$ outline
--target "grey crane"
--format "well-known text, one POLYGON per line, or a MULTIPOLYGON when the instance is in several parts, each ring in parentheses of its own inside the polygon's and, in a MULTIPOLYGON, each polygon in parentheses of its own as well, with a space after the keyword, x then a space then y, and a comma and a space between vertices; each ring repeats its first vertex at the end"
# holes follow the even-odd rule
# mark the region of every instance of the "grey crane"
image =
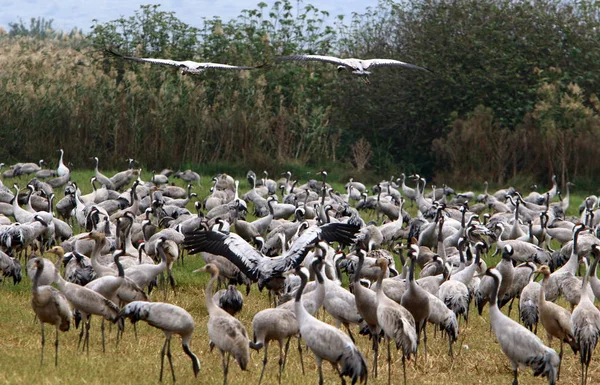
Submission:
POLYGON ((454 342, 456 342, 459 331, 457 318, 453 311, 448 308, 445 303, 436 296, 429 292, 425 291, 428 301, 430 312, 427 321, 438 327, 445 332, 448 338, 448 344, 449 346, 448 353, 452 359, 454 358, 452 346, 454 342))
POLYGON ((189 169, 186 170, 182 172, 180 172, 175 173, 174 176, 176 178, 180 178, 188 183, 196 182, 200 187, 200 175, 197 173, 189 169))
POLYGON ((322 364, 323 359, 329 362, 336 368, 343 384, 344 382, 344 376, 350 376, 353 385, 358 381, 361 383, 367 383, 368 371, 364 356, 362 354, 347 335, 338 329, 315 318, 307 312, 302 303, 302 297, 303 291, 307 283, 307 276, 298 265, 295 272, 301 277, 301 284, 297 291, 295 299, 294 310, 299 327, 301 336, 315 356, 319 374, 319 384, 323 385, 322 364))
POLYGON ((13 284, 16 284, 20 282, 22 278, 21 273, 21 266, 19 260, 11 257, 7 255, 7 254, 0 250, 0 271, 4 277, 13 277, 13 284))
POLYGON ((241 293, 237 289, 234 285, 228 285, 227 289, 223 289, 216 292, 213 297, 213 302, 217 304, 217 306, 224 310, 233 316, 239 312, 240 312, 243 306, 243 298, 241 293))
POLYGON ((283 255, 273 258, 266 257, 235 233, 225 234, 215 231, 206 231, 202 230, 186 234, 185 238, 184 247, 192 254, 202 251, 224 256, 232 262, 252 281, 258 281, 259 290, 272 280, 282 280, 282 274, 293 269, 300 264, 310 249, 317 241, 322 240, 328 242, 338 242, 345 245, 350 244, 358 230, 358 226, 352 224, 338 223, 331 223, 321 226, 312 226, 305 230, 300 237, 296 239, 287 252, 283 255))
POLYGON ((208 264, 202 270, 211 274, 211 278, 207 285, 205 295, 205 303, 209 314, 208 329, 208 334, 211 344, 218 348, 222 356, 223 374, 223 383, 226 385, 230 358, 232 354, 242 370, 246 370, 250 355, 249 348, 249 341, 247 333, 242 323, 224 310, 218 307, 213 301, 213 287, 219 275, 219 271, 217 266, 212 264, 208 264))
POLYGON ((422 288, 416 284, 414 275, 415 263, 418 257, 419 251, 419 246, 415 244, 411 244, 408 254, 411 261, 408 279, 408 287, 401 299, 401 305, 411 313, 415 322, 417 337, 418 342, 420 339, 421 332, 423 332, 424 352, 426 358, 427 356, 427 344, 426 325, 430 315, 430 308, 427 292, 422 288))
POLYGON ((32 296, 31 305, 40 323, 42 337, 41 342, 41 353, 40 364, 43 364, 43 353, 45 341, 44 324, 47 323, 55 326, 56 330, 55 351, 55 366, 58 366, 58 355, 59 341, 58 334, 59 330, 65 332, 69 330, 72 316, 72 312, 66 297, 59 291, 53 287, 48 285, 40 285, 39 281, 43 273, 45 264, 44 260, 40 258, 36 258, 33 263, 36 268, 36 273, 33 279, 32 296))
POLYGON ((164 356, 167 355, 172 374, 173 380, 175 383, 175 375, 173 367, 170 344, 172 335, 175 334, 180 335, 182 339, 182 347, 185 354, 189 356, 192 361, 192 366, 195 378, 197 377, 200 370, 200 362, 198 358, 190 349, 190 344, 195 325, 192 316, 184 309, 178 306, 170 304, 158 302, 150 302, 134 301, 125 306, 119 313, 119 318, 129 318, 133 324, 141 320, 145 321, 152 326, 162 330, 165 335, 165 342, 161 351, 161 368, 159 378, 162 382, 164 363, 164 356))
POLYGON ((105 185, 107 189, 114 190, 115 188, 114 184, 109 178, 104 175, 99 171, 98 166, 99 162, 98 157, 93 157, 93 158, 95 162, 95 166, 94 170, 96 179, 100 184, 101 186, 105 185))
POLYGON ((539 320, 538 298, 541 287, 539 283, 534 281, 534 273, 530 274, 529 283, 521 290, 519 301, 519 305, 520 319, 527 328, 537 334, 537 327, 539 320))
MULTIPOLYGON (((532 280, 533 273, 538 267, 532 262, 526 262, 520 264, 515 267, 513 277, 513 283, 506 293, 503 298, 499 299, 501 308, 507 302, 509 302, 508 313, 508 317, 510 315, 515 297, 521 299, 521 294, 524 289, 532 280)), ((537 299, 537 290, 535 295, 529 299, 537 299)))
MULTIPOLYGON (((116 304, 123 302, 132 302, 132 300, 147 300, 147 297, 140 287, 130 280, 125 278, 124 271, 119 259, 124 254, 124 250, 116 250, 113 255, 113 259, 118 271, 118 276, 106 275, 98 278, 85 285, 85 288, 95 291, 116 304)), ((105 319, 103 318, 101 327, 102 335, 103 352, 105 352, 105 337, 104 333, 105 327, 105 319)))
POLYGON ((232 70, 252 70, 260 68, 261 66, 256 67, 250 66, 236 66, 218 63, 211 63, 207 62, 201 63, 189 60, 183 61, 177 61, 169 59, 147 58, 141 58, 122 55, 112 50, 106 50, 109 54, 128 60, 153 64, 170 66, 180 68, 182 75, 191 74, 201 74, 204 70, 209 69, 232 70))
POLYGON ((90 258, 76 251, 65 254, 63 247, 59 246, 55 246, 48 251, 48 253, 55 254, 65 265, 65 279, 69 282, 84 286, 88 283, 96 278, 96 273, 93 268, 90 258))
MULTIPOLYGON (((578 346, 572 333, 571 312, 554 303, 545 300, 544 287, 551 274, 550 269, 547 265, 543 265, 535 272, 545 275, 538 295, 538 300, 539 318, 546 331, 546 335, 548 339, 548 345, 551 346, 552 338, 555 337, 559 339, 560 347, 559 357, 562 363, 563 349, 563 345, 565 341, 570 345, 575 354, 578 350, 578 346)), ((560 377, 560 369, 561 365, 559 364, 557 376, 557 381, 560 377)))
POLYGON ((92 290, 66 281, 60 274, 58 269, 56 269, 55 276, 55 281, 59 289, 71 303, 75 309, 79 310, 85 325, 82 328, 79 339, 80 344, 85 330, 85 336, 83 348, 87 347, 88 354, 89 352, 89 332, 90 324, 89 320, 91 315, 99 315, 112 322, 116 322, 120 308, 109 300, 92 290))
POLYGON ((394 340, 397 349, 402 349, 402 359, 404 384, 406 384, 406 358, 410 359, 412 354, 416 354, 418 341, 417 338, 415 321, 411 313, 401 305, 387 297, 383 290, 382 281, 388 266, 387 258, 379 258, 377 264, 381 270, 380 274, 377 281, 378 285, 376 294, 377 298, 377 311, 376 311, 379 327, 383 330, 387 344, 388 380, 388 384, 391 384, 391 362, 390 341, 394 340))
POLYGON ((527 329, 502 313, 498 307, 497 296, 502 277, 500 273, 495 268, 491 268, 486 271, 485 275, 491 276, 494 281, 494 285, 490 302, 490 323, 502 350, 510 361, 514 376, 513 385, 518 385, 518 366, 530 366, 534 372, 534 376, 540 376, 547 377, 550 385, 555 385, 557 378, 558 367, 560 363, 560 359, 557 353, 553 349, 546 347, 538 337, 527 329))
POLYGON ((127 277, 137 284, 140 288, 146 288, 151 282, 155 280, 158 275, 164 272, 167 268, 167 257, 164 249, 166 241, 167 242, 165 238, 160 238, 156 245, 156 249, 161 259, 160 263, 156 265, 152 264, 144 264, 133 266, 125 270, 125 276, 127 277))
MULTIPOLYGON (((313 286, 313 290, 304 293, 303 304, 307 312, 311 315, 315 315, 324 303, 326 295, 326 288, 324 278, 321 272, 322 270, 324 254, 314 253, 316 254, 311 263, 311 268, 315 278, 315 285, 313 286)), ((292 299, 278 306, 278 308, 287 309, 293 311, 295 304, 294 300, 292 299)))
MULTIPOLYGON (((45 267, 43 273, 37 277, 39 286, 49 285, 54 282, 55 276, 55 266, 53 262, 49 260, 44 258, 44 265, 45 267)), ((39 264, 37 260, 39 257, 32 253, 26 265, 27 274, 29 278, 33 281, 37 274, 37 267, 39 264)))
POLYGON ((377 300, 375 292, 362 286, 360 282, 360 277, 366 253, 363 249, 359 249, 358 254, 358 262, 351 285, 355 298, 357 310, 363 319, 367 324, 371 335, 373 346, 374 355, 373 372, 375 377, 377 377, 377 366, 380 328, 377 319, 377 300))
POLYGON ((588 370, 592 355, 600 337, 600 312, 586 294, 589 286, 588 283, 590 273, 595 270, 599 260, 600 248, 595 243, 592 247, 592 253, 594 260, 584 277, 580 292, 580 302, 571 315, 572 331, 576 342, 579 347, 582 375, 581 384, 586 385, 588 370))
MULTIPOLYGON (((270 341, 276 340, 279 344, 280 357, 279 360, 279 372, 278 379, 280 384, 283 369, 284 369, 288 351, 290 338, 299 334, 299 327, 293 310, 278 308, 269 308, 258 312, 254 317, 252 322, 253 332, 253 344, 251 347, 258 350, 264 347, 264 352, 263 365, 259 379, 259 385, 261 383, 268 360, 268 346, 270 341), (286 341, 284 350, 283 344, 286 341)), ((302 348, 299 349, 301 363, 303 374, 304 372, 304 366, 302 360, 302 348)))
MULTIPOLYGON (((496 265, 496 269, 502 274, 502 282, 499 289, 498 298, 504 298, 505 293, 512 287, 514 276, 514 267, 511 259, 513 252, 512 246, 506 245, 502 252, 502 260, 496 265)), ((490 298, 493 286, 491 277, 483 276, 480 283, 475 291, 475 304, 477 308, 480 316, 481 315, 484 307, 490 298)))

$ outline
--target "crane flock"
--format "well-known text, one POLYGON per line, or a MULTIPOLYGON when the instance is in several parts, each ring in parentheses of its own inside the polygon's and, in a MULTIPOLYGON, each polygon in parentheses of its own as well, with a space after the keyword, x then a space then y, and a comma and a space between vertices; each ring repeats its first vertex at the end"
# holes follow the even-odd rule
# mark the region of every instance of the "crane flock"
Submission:
MULTIPOLYGON (((280 56, 275 59, 276 62, 301 61, 314 61, 333 64, 337 66, 338 71, 347 71, 356 76, 361 77, 368 81, 368 77, 372 74, 368 69, 380 67, 399 67, 431 73, 432 71, 426 68, 394 59, 374 59, 340 58, 332 56, 318 55, 291 55, 287 56, 280 56)), ((256 70, 265 67, 265 65, 253 66, 240 66, 218 63, 187 61, 179 61, 170 59, 152 58, 142 58, 123 55, 112 49, 106 49, 107 54, 126 60, 165 66, 175 67, 181 69, 181 75, 192 74, 196 75, 203 73, 206 69, 232 71, 256 70)))
MULTIPOLYGON (((379 348, 382 337, 387 347, 387 383, 397 383, 390 344, 395 345, 401 358, 404 384, 410 371, 417 370, 417 351, 421 357, 418 362, 429 362, 427 324, 448 341, 448 360, 454 360, 453 346, 463 333, 469 333, 469 315, 474 301, 479 314, 488 319, 493 335, 512 370, 513 384, 518 384, 518 368, 531 367, 534 375, 546 377, 549 385, 559 381, 564 341, 579 355, 581 383, 585 385, 600 335, 600 312, 594 303, 600 293, 596 269, 600 255, 598 205, 589 197, 582 203, 581 216, 566 216, 569 201, 554 202, 556 186, 534 199, 523 198, 513 187, 497 194, 458 193, 446 186, 439 195, 434 191, 428 199, 425 179, 417 175, 379 182, 368 196, 364 184, 352 180, 338 193, 327 181, 327 172, 319 172, 320 180, 310 179, 302 187, 292 180, 292 173, 275 182, 248 172, 249 190, 242 194, 239 181, 224 173, 213 178, 211 192, 201 200, 192 191, 200 178, 189 169, 186 189, 171 183, 172 170, 154 173, 151 181, 144 181, 133 160, 131 168, 109 177, 99 171, 99 158, 94 157, 93 194, 82 195, 78 185, 66 181, 63 196, 54 206, 53 197, 60 195, 38 175, 24 192, 16 183, 14 193, 0 182, 0 268, 4 276, 21 285, 21 262, 32 283, 31 305, 42 331, 40 364, 45 344, 44 323, 56 327, 55 365, 58 365, 58 331, 67 332, 81 320, 79 341, 90 354, 90 318, 99 316, 102 320, 103 352, 106 321, 117 325, 118 340, 128 337, 122 334, 124 320, 143 321, 164 332, 159 379, 163 381, 164 357, 167 356, 173 381, 176 380, 170 345, 173 333, 181 336, 183 351, 191 359, 193 376, 199 376, 203 357, 192 352, 192 339, 204 339, 222 355, 223 383, 227 384, 231 355, 243 371, 250 367, 253 350, 265 349, 258 381, 261 384, 267 367, 269 341, 279 342, 278 379, 281 384, 291 338, 297 338, 302 368, 304 345, 315 357, 319 384, 323 379, 323 360, 331 363, 341 382, 366 383, 369 376, 377 378, 379 348), (200 317, 168 301, 168 291, 177 291, 177 270, 172 267, 192 258, 202 258, 204 266, 200 271, 211 274, 205 293, 201 295, 208 317, 200 317), (271 299, 255 315, 251 326, 236 317, 258 293, 249 290, 256 283, 259 290, 267 289, 271 299), (371 338, 372 350, 364 350, 353 329, 371 338), (405 199, 416 202, 416 216, 404 209, 405 199), (208 335, 193 334, 199 322, 207 323, 208 335), (538 324, 546 331, 547 345, 537 336, 538 324), (518 314, 509 317, 515 299, 519 301, 518 314), (553 338, 559 338, 560 353, 550 347, 553 338), (415 360, 415 369, 406 366, 406 360, 415 360), (496 264, 491 253, 502 255, 496 264), (245 285, 245 297, 236 286, 245 285), (405 185, 414 179, 415 188, 405 185)), ((71 177, 61 150, 56 175, 47 172, 47 178, 71 177)), ((39 172, 34 167, 13 166, 16 178, 39 172)))

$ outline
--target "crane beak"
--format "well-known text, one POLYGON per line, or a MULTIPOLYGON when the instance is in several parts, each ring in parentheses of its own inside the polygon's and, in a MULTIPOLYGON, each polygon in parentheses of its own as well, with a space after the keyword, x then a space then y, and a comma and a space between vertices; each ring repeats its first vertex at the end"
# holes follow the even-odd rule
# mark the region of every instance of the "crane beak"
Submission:
POLYGON ((193 271, 193 273, 204 272, 206 272, 206 266, 205 266, 201 268, 193 271))

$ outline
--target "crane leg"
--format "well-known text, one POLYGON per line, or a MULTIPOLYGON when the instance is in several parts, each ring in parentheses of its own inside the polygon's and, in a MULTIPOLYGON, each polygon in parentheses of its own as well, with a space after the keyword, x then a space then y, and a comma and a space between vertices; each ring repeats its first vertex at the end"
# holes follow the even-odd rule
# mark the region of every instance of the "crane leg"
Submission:
POLYGON ((508 308, 508 317, 510 317, 511 312, 514 300, 517 297, 513 297, 510 302, 508 308))
POLYGON ((337 372, 339 376, 341 381, 341 385, 346 385, 346 382, 339 368, 338 364, 332 364, 333 367, 337 372))
POLYGON ((41 353, 40 366, 43 365, 43 357, 45 341, 45 333, 44 326, 43 322, 40 322, 41 328, 41 353))
MULTIPOLYGON (((403 377, 404 385, 406 385, 407 381, 406 376, 406 359, 404 354, 404 352, 402 356, 403 372, 403 377)), ((389 349, 389 344, 388 347, 389 349)))
POLYGON ((427 358, 427 353, 428 355, 427 348, 427 334, 426 332, 427 320, 424 320, 422 331, 423 331, 424 353, 425 361, 427 358))
POLYGON ((513 371, 514 379, 512 383, 512 385, 518 385, 518 369, 516 367, 512 369, 514 370, 513 371))
POLYGON ((85 328, 86 329, 85 332, 84 347, 87 351, 88 356, 89 354, 89 332, 91 325, 91 317, 88 316, 87 323, 86 321, 85 328))
POLYGON ((305 370, 303 362, 302 349, 300 336, 298 336, 298 348, 300 359, 301 367, 303 376, 304 374, 305 376, 305 370))
POLYGON ((222 359, 223 369, 224 374, 223 385, 227 385, 227 379, 229 364, 230 357, 230 353, 229 352, 225 352, 221 350, 222 359))
POLYGON ((55 368, 58 364, 58 347, 59 349, 58 327, 56 327, 55 334, 56 332, 55 347, 55 368))
POLYGON ((279 368, 278 383, 281 384, 282 373, 285 363, 285 355, 287 355, 287 349, 289 342, 289 337, 286 344, 285 354, 284 351, 283 345, 281 341, 282 340, 278 341, 279 345, 279 355, 280 353, 279 362, 279 368))
POLYGON ((175 383, 176 380, 174 371, 174 367, 173 367, 171 351, 170 346, 171 338, 170 335, 167 339, 167 353, 166 353, 169 363, 172 374, 173 382, 175 383))
POLYGON ((268 352, 267 354, 268 348, 268 342, 265 342, 264 347, 263 366, 260 375, 258 384, 260 385, 262 380, 267 363, 268 359, 268 352))
POLYGON ((377 377, 378 362, 379 342, 379 335, 376 333, 372 333, 373 345, 374 357, 374 361, 373 368, 374 376, 377 377))
MULTIPOLYGON (((387 348, 387 354, 388 374, 388 385, 391 385, 391 361, 390 342, 390 338, 386 336, 387 348)), ((405 371, 405 367, 403 365, 403 367, 405 371)), ((406 384, 406 381, 403 383, 406 384)), ((404 365, 404 360, 403 363, 404 365)))
POLYGON ((351 339, 354 344, 355 342, 355 340, 352 334, 350 327, 348 323, 345 323, 344 326, 346 327, 348 334, 351 339))
POLYGON ((560 378, 560 371, 562 363, 563 351, 563 346, 564 344, 562 340, 560 340, 560 344, 559 363, 557 375, 557 383, 560 378))
POLYGON ((172 274, 172 270, 169 269, 168 273, 168 277, 171 288, 173 291, 175 295, 176 293, 176 283, 174 278, 172 274))
POLYGON ((166 351, 167 344, 168 338, 166 338, 161 351, 161 366, 159 378, 159 381, 162 382, 164 365, 164 358, 166 351))
POLYGON ((101 327, 102 343, 103 353, 105 353, 105 319, 103 318, 102 320, 101 327))
POLYGON ((318 369, 319 379, 319 385, 323 385, 323 381, 322 364, 322 360, 318 357, 316 357, 315 356, 318 369))
POLYGON ((453 351, 453 343, 452 338, 450 334, 451 333, 447 333, 448 337, 449 347, 449 354, 452 360, 454 360, 453 351))
POLYGON ((83 338, 84 332, 84 326, 82 325, 79 336, 78 346, 77 348, 78 350, 80 346, 83 338))
POLYGON ((285 364, 286 366, 288 352, 290 340, 291 340, 291 337, 288 337, 286 343, 284 353, 284 357, 283 364, 281 370, 283 371, 285 368, 285 364))

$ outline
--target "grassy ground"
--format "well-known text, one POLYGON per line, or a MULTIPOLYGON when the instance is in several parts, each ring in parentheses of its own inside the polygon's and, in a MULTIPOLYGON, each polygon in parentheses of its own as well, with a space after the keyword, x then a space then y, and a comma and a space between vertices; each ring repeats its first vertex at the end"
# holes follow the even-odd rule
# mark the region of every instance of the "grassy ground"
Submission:
MULTIPOLYGON (((78 330, 72 328, 69 332, 60 334, 59 367, 55 368, 53 364, 54 329, 46 327, 45 363, 40 367, 40 329, 34 319, 30 304, 31 281, 26 277, 17 287, 8 282, 0 283, 0 384, 50 384, 79 383, 98 384, 112 382, 128 384, 158 383, 160 364, 160 352, 164 339, 162 332, 142 322, 138 324, 138 340, 134 338, 132 327, 128 321, 123 341, 116 347, 116 327, 109 331, 106 353, 102 353, 100 334, 100 320, 96 317, 92 322, 89 356, 77 350, 78 330)), ((429 356, 425 361, 420 355, 416 368, 411 361, 406 370, 409 384, 505 384, 512 381, 510 366, 490 330, 487 308, 481 318, 472 307, 469 325, 462 324, 453 362, 447 355, 447 340, 434 336, 429 326, 429 356)), ((178 336, 173 339, 172 349, 174 365, 178 383, 218 384, 222 381, 221 358, 217 351, 209 352, 206 325, 208 317, 204 303, 204 290, 208 277, 204 274, 190 273, 204 264, 199 256, 186 256, 183 267, 179 263, 173 271, 179 285, 176 293, 169 292, 167 301, 183 307, 191 313, 197 323, 191 348, 201 360, 201 370, 198 378, 194 379, 189 358, 181 350, 178 336)), ((317 383, 318 376, 312 355, 308 353, 304 355, 306 374, 302 376, 298 354, 294 340, 290 348, 289 359, 281 382, 285 384, 317 383)), ((257 382, 262 363, 263 352, 253 352, 247 372, 242 372, 235 363, 230 366, 229 384, 247 384, 257 382)), ((269 306, 267 294, 259 292, 254 288, 246 298, 244 308, 239 317, 251 336, 251 320, 255 313, 269 306)), ((575 384, 580 382, 579 358, 565 350, 560 383, 575 384)), ((276 344, 271 344, 269 362, 263 384, 277 384, 277 370, 278 350, 276 344)), ((403 378, 400 357, 393 348, 392 383, 399 384, 403 378)), ((590 368, 589 384, 600 383, 600 355, 595 353, 590 368)), ((369 377, 371 384, 386 384, 385 349, 380 355, 379 378, 369 377)), ((365 337, 359 336, 358 346, 365 355, 371 369, 372 357, 370 341, 365 337)), ((521 384, 546 384, 545 379, 533 378, 530 369, 520 371, 521 384)), ((325 384, 339 383, 337 376, 329 365, 324 365, 325 384)), ((74 174, 85 192, 90 191, 83 182, 91 173, 83 172, 74 174)), ((158 290, 151 293, 152 301, 165 301, 165 294, 158 290)), ((584 195, 572 197, 572 206, 577 207, 584 195)), ((165 382, 171 382, 168 364, 165 364, 165 382)), ((541 324, 537 333, 541 337, 545 334, 541 324)), ((496 260, 488 259, 488 265, 493 265, 496 260)), ((516 303, 511 316, 516 317, 516 303)), ((558 349, 558 343, 554 341, 553 347, 558 349)), ((202 191, 209 188, 205 182, 202 191)))

